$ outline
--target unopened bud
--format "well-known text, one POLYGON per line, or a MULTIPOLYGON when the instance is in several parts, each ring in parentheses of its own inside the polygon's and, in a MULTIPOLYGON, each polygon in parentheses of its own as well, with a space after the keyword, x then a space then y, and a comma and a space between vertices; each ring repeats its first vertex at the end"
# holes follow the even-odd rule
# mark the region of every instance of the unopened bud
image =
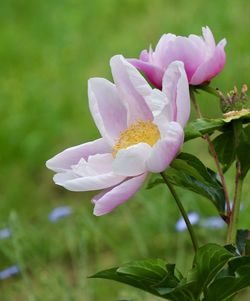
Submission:
POLYGON ((232 115, 239 115, 237 114, 243 115, 249 112, 249 100, 246 93, 247 93, 248 88, 246 84, 244 84, 239 92, 236 86, 230 91, 225 95, 220 91, 218 89, 217 91, 220 98, 221 104, 221 109, 225 116, 223 117, 228 117, 232 115))

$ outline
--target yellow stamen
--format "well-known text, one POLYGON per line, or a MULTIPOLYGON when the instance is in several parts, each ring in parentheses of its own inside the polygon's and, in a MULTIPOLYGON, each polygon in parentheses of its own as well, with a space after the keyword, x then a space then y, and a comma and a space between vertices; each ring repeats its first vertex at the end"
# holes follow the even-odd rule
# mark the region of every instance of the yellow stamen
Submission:
POLYGON ((146 121, 138 120, 138 121, 134 123, 128 128, 120 134, 120 136, 115 144, 112 149, 112 154, 114 158, 120 149, 125 149, 129 147, 130 146, 143 142, 148 144, 152 147, 160 138, 160 132, 157 125, 155 124, 151 121, 150 120, 146 121))

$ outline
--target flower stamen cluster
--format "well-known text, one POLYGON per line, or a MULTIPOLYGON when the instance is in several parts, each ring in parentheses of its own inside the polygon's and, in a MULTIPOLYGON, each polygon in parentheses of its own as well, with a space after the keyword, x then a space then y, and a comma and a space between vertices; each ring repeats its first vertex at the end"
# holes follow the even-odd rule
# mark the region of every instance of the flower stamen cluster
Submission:
POLYGON ((156 143, 160 138, 160 132, 158 126, 155 124, 150 120, 145 121, 141 120, 139 120, 134 123, 128 128, 120 134, 120 136, 115 144, 112 149, 112 153, 113 157, 115 157, 118 151, 122 149, 126 149, 131 146, 142 142, 149 144, 151 146, 155 145, 156 143))

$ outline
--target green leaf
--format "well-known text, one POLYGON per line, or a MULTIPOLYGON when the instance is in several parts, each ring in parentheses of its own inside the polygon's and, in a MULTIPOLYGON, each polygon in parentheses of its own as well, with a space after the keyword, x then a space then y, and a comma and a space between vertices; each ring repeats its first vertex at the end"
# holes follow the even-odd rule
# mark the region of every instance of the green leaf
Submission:
POLYGON ((231 123, 235 120, 239 120, 244 124, 250 123, 250 113, 249 113, 241 115, 242 114, 240 114, 236 116, 225 118, 211 119, 205 118, 197 119, 187 124, 184 131, 185 131, 185 141, 189 141, 190 140, 198 137, 202 137, 205 134, 209 134, 209 135, 213 134, 216 130, 221 131, 223 132, 228 130, 229 127, 230 129, 231 123))
MULTIPOLYGON (((205 167, 201 161, 196 157, 190 154, 185 153, 181 153, 172 163, 165 173, 169 180, 172 184, 194 192, 205 197, 213 202, 213 203, 221 214, 225 213, 224 212, 225 207, 225 203, 224 192, 221 183, 217 180, 216 175, 213 171, 205 167)), ((158 180, 157 184, 161 183, 158 180)))
POLYGON ((151 175, 148 183, 146 189, 150 189, 154 188, 154 187, 164 183, 164 181, 160 176, 159 178, 159 174, 154 174, 152 173, 151 175))
POLYGON ((246 229, 238 229, 237 231, 236 244, 238 249, 240 253, 241 254, 245 254, 243 253, 250 255, 247 249, 250 241, 249 237, 250 235, 250 230, 246 229))
POLYGON ((225 173, 230 167, 236 158, 236 150, 234 142, 234 138, 233 131, 227 131, 219 135, 213 140, 213 144, 219 160, 222 165, 223 169, 225 173))
POLYGON ((164 261, 160 259, 146 259, 148 260, 137 261, 125 264, 120 267, 107 270, 97 273, 89 278, 100 278, 114 280, 143 290, 160 297, 173 301, 195 301, 193 296, 189 289, 190 284, 182 284, 183 280, 183 277, 177 269, 176 271, 175 265, 168 264, 164 261))
POLYGON ((243 128, 241 133, 239 141, 239 145, 237 149, 237 155, 239 160, 241 164, 241 177, 244 178, 247 174, 250 168, 250 157, 248 153, 249 153, 250 145, 250 125, 246 126, 248 127, 243 128))
POLYGON ((217 279, 210 285, 208 289, 205 293, 205 296, 204 301, 226 301, 235 296, 238 292, 247 287, 250 286, 250 265, 248 264, 249 265, 244 265, 239 267, 235 272, 234 276, 228 276, 221 278, 217 279))
POLYGON ((160 296, 160 295, 154 287, 156 285, 162 282, 167 275, 167 271, 166 262, 160 259, 146 259, 148 260, 136 261, 125 264, 120 267, 110 269, 99 272, 89 278, 100 278, 118 281, 143 290, 155 295, 160 296))
POLYGON ((205 134, 211 134, 216 130, 220 130, 226 124, 224 120, 223 122, 223 119, 209 119, 204 118, 200 119, 197 119, 194 121, 188 124, 185 128, 185 141, 186 141, 199 137, 203 136, 205 134))
MULTIPOLYGON (((224 266, 234 255, 223 247, 216 244, 208 244, 200 248, 199 248, 195 256, 193 264, 193 268, 188 274, 187 279, 187 283, 192 283, 192 290, 195 297, 198 298, 201 294, 215 277, 222 269, 224 266)), ((213 301, 218 299, 215 298, 213 301)))

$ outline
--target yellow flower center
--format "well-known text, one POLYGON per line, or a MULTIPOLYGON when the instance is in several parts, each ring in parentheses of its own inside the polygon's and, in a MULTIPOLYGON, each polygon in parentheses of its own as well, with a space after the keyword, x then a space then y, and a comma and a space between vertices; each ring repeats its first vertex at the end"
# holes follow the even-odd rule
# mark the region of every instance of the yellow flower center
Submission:
POLYGON ((115 144, 112 149, 112 154, 114 158, 120 149, 125 149, 129 147, 130 146, 143 142, 148 144, 152 147, 160 138, 160 132, 157 125, 156 125, 151 121, 150 120, 146 121, 138 120, 120 134, 120 136, 115 144))

